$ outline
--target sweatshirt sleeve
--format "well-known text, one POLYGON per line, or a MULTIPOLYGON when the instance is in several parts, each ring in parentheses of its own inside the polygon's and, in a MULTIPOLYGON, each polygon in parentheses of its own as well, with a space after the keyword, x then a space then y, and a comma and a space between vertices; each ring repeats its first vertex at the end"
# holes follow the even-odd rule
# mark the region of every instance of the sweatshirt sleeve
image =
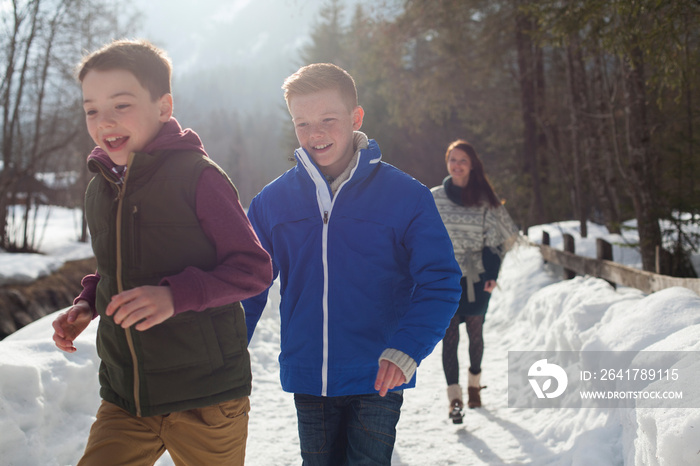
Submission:
POLYGON ((81 281, 83 288, 80 294, 74 299, 73 304, 77 304, 78 301, 83 300, 87 302, 93 312, 93 318, 97 317, 96 306, 95 307, 96 299, 96 293, 97 285, 100 279, 100 275, 96 272, 93 274, 86 275, 81 281))
POLYGON ((271 258, 262 247, 231 185, 219 171, 212 167, 203 171, 198 182, 196 193, 196 213, 205 234, 215 246, 218 264, 214 269, 206 271, 193 267, 188 267, 180 273, 163 279, 160 284, 170 286, 172 292, 175 314, 191 310, 199 312, 208 308, 242 300, 258 294, 269 287, 272 280, 271 258))

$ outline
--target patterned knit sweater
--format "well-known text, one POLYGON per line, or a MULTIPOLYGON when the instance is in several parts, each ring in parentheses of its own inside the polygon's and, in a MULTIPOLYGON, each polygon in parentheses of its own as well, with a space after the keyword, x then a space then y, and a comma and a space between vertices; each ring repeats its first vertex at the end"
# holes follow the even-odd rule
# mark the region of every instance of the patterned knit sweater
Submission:
POLYGON ((464 206, 453 201, 448 196, 445 186, 451 187, 451 177, 447 177, 442 185, 431 189, 439 212, 453 244, 455 255, 467 283, 468 301, 475 302, 474 284, 480 281, 479 277, 485 270, 482 260, 482 251, 486 246, 502 258, 510 247, 514 244, 518 234, 518 229, 506 210, 504 206, 492 207, 485 201, 475 206, 464 206))

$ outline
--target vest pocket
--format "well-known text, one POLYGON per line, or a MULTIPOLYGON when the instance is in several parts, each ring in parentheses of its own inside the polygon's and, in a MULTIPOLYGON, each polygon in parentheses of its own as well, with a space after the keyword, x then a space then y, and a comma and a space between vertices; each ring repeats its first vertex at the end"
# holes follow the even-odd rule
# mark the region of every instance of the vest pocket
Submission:
POLYGON ((131 208, 131 215, 130 222, 131 226, 130 243, 130 247, 131 267, 137 270, 141 268, 141 243, 139 235, 141 230, 139 209, 138 205, 133 205, 131 208))
POLYGON ((143 369, 147 372, 161 372, 191 367, 208 368, 212 373, 225 365, 225 359, 241 354, 246 348, 247 337, 242 308, 238 302, 230 305, 195 313, 190 311, 174 316, 144 332, 138 332, 143 355, 143 369))
POLYGON ((141 351, 143 356, 141 379, 142 406, 156 405, 168 410, 178 410, 185 406, 202 406, 201 400, 215 397, 238 390, 245 391, 245 387, 250 384, 250 363, 245 344, 247 340, 245 332, 242 338, 225 330, 238 320, 235 306, 229 305, 221 308, 211 309, 198 313, 190 311, 173 317, 139 335, 141 351), (238 348, 234 355, 233 348, 238 348))
POLYGON ((202 330, 203 334, 213 336, 204 340, 208 357, 208 363, 211 367, 212 372, 217 369, 221 368, 224 364, 223 356, 218 342, 218 338, 212 338, 216 335, 211 316, 207 316, 201 320, 202 330))
POLYGON ((172 317, 164 322, 143 332, 135 332, 139 337, 142 353, 142 367, 145 372, 161 372, 197 366, 207 365, 211 357, 207 340, 211 339, 212 335, 209 326, 202 326, 200 320, 208 321, 205 315, 203 320, 193 312, 187 312, 172 317))
POLYGON ((211 311, 211 322, 217 343, 219 349, 224 358, 237 355, 247 350, 247 329, 245 323, 244 311, 239 301, 231 304, 223 306, 211 311))

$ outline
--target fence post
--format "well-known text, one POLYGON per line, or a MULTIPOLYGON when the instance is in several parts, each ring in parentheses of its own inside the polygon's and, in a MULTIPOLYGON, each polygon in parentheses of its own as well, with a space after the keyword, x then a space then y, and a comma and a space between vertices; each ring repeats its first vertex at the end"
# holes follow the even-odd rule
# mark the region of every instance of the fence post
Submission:
MULTIPOLYGON (((612 245, 603 239, 598 237, 596 240, 596 257, 600 260, 604 260, 613 261, 613 254, 612 245)), ((616 289, 616 283, 606 280, 612 287, 616 289)))
MULTIPOLYGON (((575 244, 573 236, 566 233, 562 235, 563 241, 564 251, 571 252, 569 253, 575 254, 575 244)), ((564 275, 565 279, 571 279, 576 276, 576 272, 568 269, 564 269, 564 275)))
MULTIPOLYGON (((550 236, 548 232, 544 231, 542 233, 542 245, 549 246, 550 246, 550 236)), ((545 264, 549 263, 548 262, 546 259, 542 262, 545 264)))
POLYGON ((657 274, 661 274, 661 263, 660 250, 660 246, 656 244, 655 251, 655 273, 657 274))

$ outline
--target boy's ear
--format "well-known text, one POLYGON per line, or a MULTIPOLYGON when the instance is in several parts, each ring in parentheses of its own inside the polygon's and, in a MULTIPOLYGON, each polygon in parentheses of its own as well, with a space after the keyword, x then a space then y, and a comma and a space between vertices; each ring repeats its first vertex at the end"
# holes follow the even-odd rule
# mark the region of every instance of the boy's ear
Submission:
POLYGON ((164 123, 170 120, 173 113, 173 100, 172 95, 168 93, 163 95, 159 100, 160 108, 160 116, 159 120, 164 123))
POLYGON ((362 107, 358 105, 354 109, 352 113, 353 123, 353 130, 356 131, 360 129, 362 125, 364 115, 364 111, 362 107))

